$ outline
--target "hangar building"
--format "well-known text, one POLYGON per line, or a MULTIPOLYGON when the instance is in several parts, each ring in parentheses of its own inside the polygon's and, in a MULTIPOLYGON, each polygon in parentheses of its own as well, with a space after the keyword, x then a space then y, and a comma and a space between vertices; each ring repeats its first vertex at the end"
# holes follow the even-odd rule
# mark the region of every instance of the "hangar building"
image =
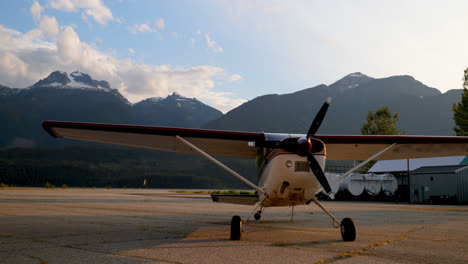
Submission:
POLYGON ((411 199, 411 203, 456 204, 468 204, 468 156, 456 156, 454 157, 447 157, 400 160, 379 161, 368 171, 371 173, 391 173, 397 178, 399 191, 403 201, 411 199), (409 170, 410 179, 408 182, 408 171, 409 170), (407 189, 411 188, 411 192, 407 189), (410 192, 410 197, 407 196, 410 192))

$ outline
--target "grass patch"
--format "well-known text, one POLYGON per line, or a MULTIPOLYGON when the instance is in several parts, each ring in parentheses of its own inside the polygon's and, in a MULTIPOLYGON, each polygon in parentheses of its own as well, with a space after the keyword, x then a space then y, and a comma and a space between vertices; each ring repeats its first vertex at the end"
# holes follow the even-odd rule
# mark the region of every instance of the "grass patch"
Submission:
POLYGON ((450 240, 454 240, 456 238, 438 238, 431 240, 434 241, 445 242, 450 240))
POLYGON ((2 182, 0 184, 0 188, 5 189, 3 188, 8 188, 17 187, 14 185, 9 185, 2 182))
POLYGON ((290 244, 282 242, 281 242, 276 242, 272 244, 273 246, 282 247, 286 247, 290 244))

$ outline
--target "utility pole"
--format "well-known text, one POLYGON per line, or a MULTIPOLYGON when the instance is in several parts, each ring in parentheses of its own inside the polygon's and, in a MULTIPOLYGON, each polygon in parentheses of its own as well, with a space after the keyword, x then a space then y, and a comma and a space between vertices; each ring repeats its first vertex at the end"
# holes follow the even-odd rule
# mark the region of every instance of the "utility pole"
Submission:
POLYGON ((409 202, 411 205, 411 186, 410 182, 411 184, 410 177, 410 172, 409 159, 407 159, 407 179, 408 183, 409 197, 409 202))

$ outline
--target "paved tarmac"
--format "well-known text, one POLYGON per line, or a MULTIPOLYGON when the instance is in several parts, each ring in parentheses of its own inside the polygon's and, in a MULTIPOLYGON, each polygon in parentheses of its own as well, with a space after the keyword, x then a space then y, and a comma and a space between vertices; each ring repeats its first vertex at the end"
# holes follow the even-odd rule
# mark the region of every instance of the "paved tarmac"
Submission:
POLYGON ((325 207, 334 213, 337 218, 352 217, 357 225, 357 238, 355 242, 343 242, 338 229, 332 228, 332 220, 315 205, 295 208, 294 223, 290 224, 291 208, 268 208, 259 222, 252 221, 246 228, 241 241, 228 241, 231 215, 238 214, 244 219, 254 207, 248 206, 212 203, 208 195, 170 193, 166 190, 122 189, 61 189, 5 188, 0 190, 0 263, 230 263, 468 263, 468 206, 439 206, 351 202, 324 202, 325 207))

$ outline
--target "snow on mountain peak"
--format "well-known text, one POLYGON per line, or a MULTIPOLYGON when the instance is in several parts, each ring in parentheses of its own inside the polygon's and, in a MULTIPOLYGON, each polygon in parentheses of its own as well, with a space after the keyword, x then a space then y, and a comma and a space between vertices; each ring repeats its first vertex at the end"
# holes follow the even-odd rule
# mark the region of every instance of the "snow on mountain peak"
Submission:
POLYGON ((83 73, 79 71, 75 71, 69 74, 65 72, 59 71, 54 71, 46 78, 41 80, 32 86, 35 87, 47 87, 66 88, 89 89, 94 89, 107 91, 111 90, 109 83, 105 81, 100 81, 94 80, 87 74, 83 73))
POLYGON ((151 102, 159 102, 163 100, 165 98, 159 97, 153 97, 146 99, 151 102))
POLYGON ((363 77, 369 77, 365 75, 360 72, 354 72, 356 73, 347 74, 349 75, 345 76, 345 78, 348 77, 360 78, 363 77))
POLYGON ((361 73, 362 72, 356 72, 347 75, 341 79, 331 85, 332 86, 337 88, 341 90, 344 89, 350 89, 355 88, 359 86, 372 80, 373 80, 373 78, 361 73))
POLYGON ((75 71, 70 74, 70 75, 74 77, 79 77, 83 75, 84 74, 78 71, 75 71))

